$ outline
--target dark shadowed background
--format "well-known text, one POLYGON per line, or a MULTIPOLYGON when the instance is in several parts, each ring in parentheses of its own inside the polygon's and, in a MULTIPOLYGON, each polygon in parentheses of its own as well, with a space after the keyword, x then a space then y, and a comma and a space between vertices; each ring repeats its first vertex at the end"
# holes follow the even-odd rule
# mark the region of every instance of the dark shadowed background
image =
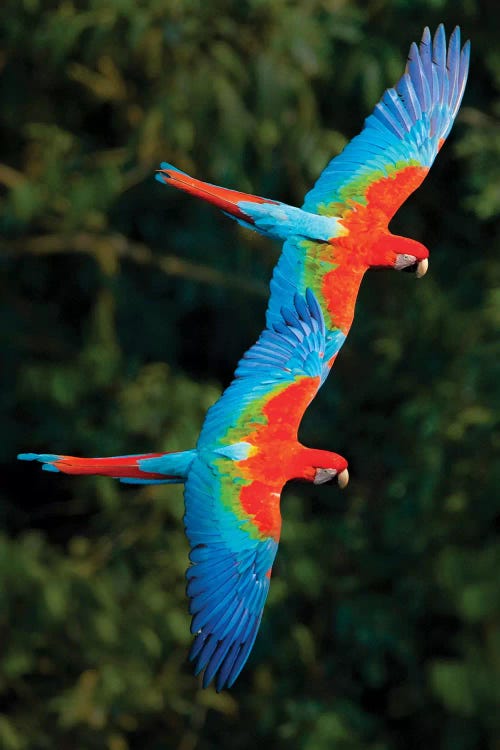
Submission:
POLYGON ((6 750, 240 750, 256 746, 310 750, 494 750, 500 749, 500 584, 498 431, 499 227, 494 221, 500 202, 498 3, 467 0, 242 0, 64 0, 3 0, 0 11, 1 409, 0 570, 0 747, 6 750), (457 124, 423 187, 403 208, 391 228, 423 242, 431 249, 430 273, 421 281, 400 273, 371 273, 364 282, 352 331, 325 387, 306 415, 300 437, 308 445, 337 451, 349 458, 352 478, 349 489, 290 487, 283 493, 283 537, 262 628, 248 665, 231 692, 202 691, 186 660, 190 639, 183 575, 188 562, 180 488, 127 489, 108 479, 58 477, 14 460, 17 451, 49 451, 90 456, 190 448, 195 442, 205 411, 228 382, 237 360, 263 326, 268 283, 280 247, 233 224, 214 209, 154 182, 153 172, 163 158, 203 179, 298 204, 325 164, 357 131, 384 89, 400 77, 410 42, 441 21, 450 29, 458 22, 473 43, 470 79, 457 124))

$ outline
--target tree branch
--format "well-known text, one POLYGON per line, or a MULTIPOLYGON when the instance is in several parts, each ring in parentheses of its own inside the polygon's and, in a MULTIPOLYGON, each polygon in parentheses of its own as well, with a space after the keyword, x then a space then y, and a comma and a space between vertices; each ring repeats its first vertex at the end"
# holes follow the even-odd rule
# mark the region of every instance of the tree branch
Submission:
POLYGON ((93 255, 105 272, 111 275, 116 272, 119 261, 123 259, 129 259, 139 264, 155 266, 167 275, 183 277, 195 281, 237 290, 263 297, 269 294, 268 284, 246 279, 238 275, 216 269, 212 267, 190 262, 173 255, 155 255, 147 245, 131 241, 121 234, 97 235, 91 233, 81 232, 71 235, 47 234, 4 243, 0 247, 4 256, 20 256, 24 254, 42 255, 77 252, 93 255))

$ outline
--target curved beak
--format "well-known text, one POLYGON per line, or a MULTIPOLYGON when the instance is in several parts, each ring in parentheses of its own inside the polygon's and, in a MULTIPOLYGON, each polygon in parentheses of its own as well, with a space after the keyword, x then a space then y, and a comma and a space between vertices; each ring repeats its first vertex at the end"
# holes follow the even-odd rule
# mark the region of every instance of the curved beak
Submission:
POLYGON ((418 262, 415 272, 415 274, 416 278, 420 278, 424 276, 427 272, 429 264, 428 259, 426 258, 418 262))
POLYGON ((429 264, 428 257, 418 261, 416 257, 409 254, 403 253, 397 255, 394 265, 395 270, 411 273, 415 274, 416 278, 420 278, 426 274, 429 264))
POLYGON ((316 485, 332 482, 336 476, 339 487, 342 489, 348 484, 349 476, 347 469, 345 469, 339 473, 334 469, 323 469, 321 468, 316 470, 316 474, 313 483, 316 485))
POLYGON ((347 468, 338 474, 337 479, 340 489, 344 489, 347 485, 349 481, 349 474, 347 468))

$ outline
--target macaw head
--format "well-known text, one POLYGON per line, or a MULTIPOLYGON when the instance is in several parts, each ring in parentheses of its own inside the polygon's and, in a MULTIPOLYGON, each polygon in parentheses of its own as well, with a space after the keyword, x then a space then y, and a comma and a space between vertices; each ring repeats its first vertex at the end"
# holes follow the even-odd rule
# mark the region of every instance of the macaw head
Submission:
POLYGON ((429 250, 421 243, 409 238, 386 233, 381 236, 371 247, 368 260, 370 267, 379 268, 393 268, 399 271, 404 271, 414 273, 416 278, 420 278, 425 275, 428 269, 428 264, 429 250))
POLYGON ((293 466, 292 472, 296 479, 304 479, 316 485, 336 482, 342 489, 348 484, 349 478, 346 459, 338 454, 328 451, 306 448, 302 446, 298 446, 297 452, 295 452, 292 460, 293 466))

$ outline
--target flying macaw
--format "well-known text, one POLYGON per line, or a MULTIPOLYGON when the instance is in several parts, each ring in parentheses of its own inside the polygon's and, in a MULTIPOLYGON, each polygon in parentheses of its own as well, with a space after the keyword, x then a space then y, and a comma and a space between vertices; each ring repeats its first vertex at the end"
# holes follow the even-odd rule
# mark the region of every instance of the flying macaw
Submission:
POLYGON ((286 241, 273 275, 267 317, 268 326, 279 319, 282 305, 289 306, 295 293, 304 294, 306 287, 313 290, 322 308, 329 333, 340 331, 346 336, 351 326, 358 289, 365 271, 373 267, 385 267, 413 271, 417 277, 424 275, 428 267, 428 249, 417 241, 390 233, 388 224, 397 210, 424 179, 450 131, 461 102, 468 74, 470 47, 469 41, 460 50, 460 30, 457 26, 451 35, 447 49, 444 27, 440 24, 432 41, 429 29, 425 27, 419 47, 412 43, 405 72, 394 88, 388 89, 365 122, 363 130, 327 166, 312 189, 306 196, 301 209, 276 201, 227 189, 197 180, 167 163, 163 163, 156 176, 158 180, 213 203, 238 222, 265 235, 286 241))
POLYGON ((291 307, 282 309, 279 318, 262 332, 258 341, 244 355, 237 367, 234 380, 208 412, 195 449, 174 453, 87 459, 61 455, 28 453, 19 455, 18 459, 41 461, 45 470, 70 474, 95 474, 119 478, 122 482, 142 484, 185 483, 185 527, 190 546, 191 565, 187 571, 187 590, 192 618, 191 631, 195 636, 190 655, 197 675, 204 669, 203 684, 204 688, 215 678, 218 691, 233 684, 245 663, 255 640, 269 588, 272 567, 280 536, 280 494, 285 483, 293 478, 320 484, 335 481, 343 488, 348 482, 347 460, 335 453, 307 448, 298 443, 297 433, 304 412, 328 374, 328 363, 343 334, 327 336, 322 310, 313 292, 307 289, 304 296, 295 293, 291 307))

